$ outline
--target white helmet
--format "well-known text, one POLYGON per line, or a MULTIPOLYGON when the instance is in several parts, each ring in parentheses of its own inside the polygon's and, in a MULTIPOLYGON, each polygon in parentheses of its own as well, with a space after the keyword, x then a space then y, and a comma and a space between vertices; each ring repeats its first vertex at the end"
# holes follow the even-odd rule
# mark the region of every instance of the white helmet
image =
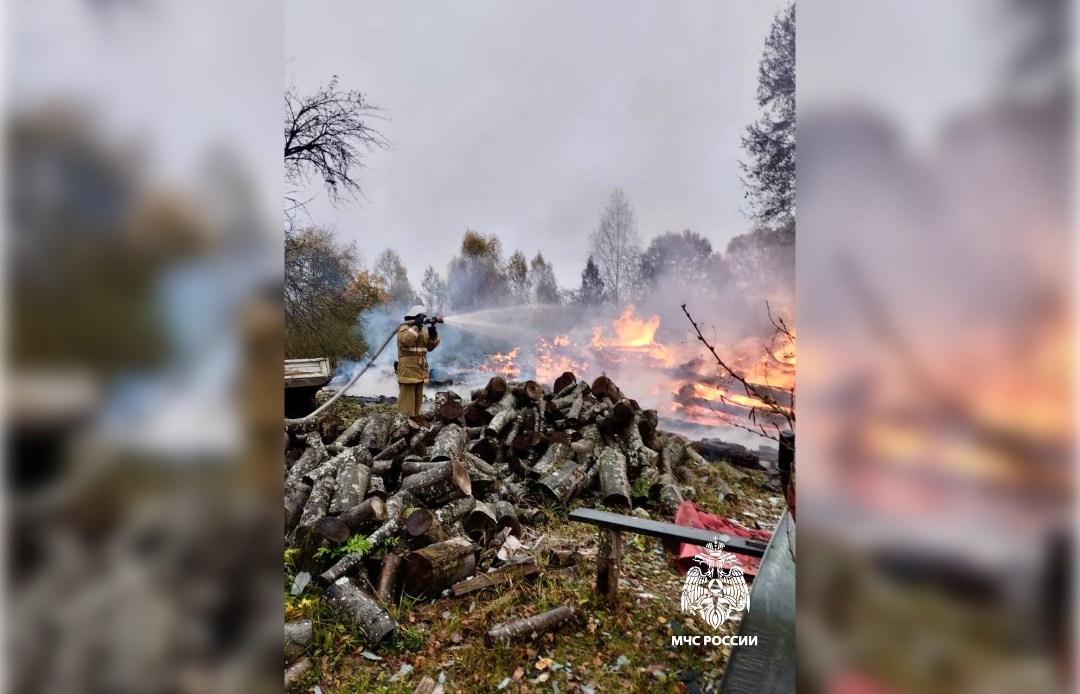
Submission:
POLYGON ((427 315, 427 310, 425 306, 421 305, 413 305, 408 311, 405 318, 413 318, 420 315, 427 315))

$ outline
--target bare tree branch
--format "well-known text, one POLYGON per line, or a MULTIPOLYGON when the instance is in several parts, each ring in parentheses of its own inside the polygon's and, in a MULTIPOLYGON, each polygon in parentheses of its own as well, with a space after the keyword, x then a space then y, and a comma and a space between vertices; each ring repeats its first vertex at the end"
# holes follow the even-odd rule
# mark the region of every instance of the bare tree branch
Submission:
MULTIPOLYGON (((301 96, 292 84, 285 90, 284 155, 287 181, 300 187, 314 179, 321 180, 332 202, 336 204, 345 196, 355 199, 362 193, 356 175, 364 168, 362 159, 376 149, 388 149, 392 144, 383 134, 368 124, 371 119, 383 120, 382 109, 369 103, 361 92, 355 90, 341 91, 336 76, 312 95, 301 96)), ((307 201, 301 202, 297 196, 290 199, 292 213, 303 208, 307 201)))
MULTIPOLYGON (((764 407, 755 406, 750 408, 748 418, 755 426, 750 427, 731 420, 715 410, 706 400, 706 404, 722 419, 731 425, 780 442, 781 428, 774 422, 758 423, 759 414, 768 414, 771 418, 782 418, 790 429, 794 429, 795 419, 794 405, 795 399, 794 388, 784 390, 790 394, 792 405, 789 409, 776 402, 775 398, 760 385, 750 382, 727 363, 718 353, 714 345, 705 338, 700 326, 693 318, 684 303, 681 307, 690 322, 699 341, 707 348, 723 371, 742 386, 746 394, 760 401, 764 407), (771 425, 775 432, 769 433, 766 425, 771 425)), ((774 342, 778 334, 785 334, 794 344, 794 336, 781 320, 773 323, 777 330, 773 337, 774 342)), ((721 402, 742 405, 727 398, 721 393, 721 402)))

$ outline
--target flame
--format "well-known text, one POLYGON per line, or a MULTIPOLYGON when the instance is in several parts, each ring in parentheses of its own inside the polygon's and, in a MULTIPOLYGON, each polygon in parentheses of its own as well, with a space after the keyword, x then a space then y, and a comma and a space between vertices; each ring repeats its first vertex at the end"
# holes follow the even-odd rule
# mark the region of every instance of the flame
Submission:
POLYGON ((647 347, 655 344, 654 337, 660 323, 659 315, 644 320, 637 318, 634 305, 628 305, 620 316, 612 324, 615 334, 613 339, 604 338, 604 328, 597 326, 594 330, 591 344, 596 348, 601 348, 613 346, 622 347, 647 347))
POLYGON ((516 348, 505 354, 488 355, 478 369, 483 372, 499 374, 509 379, 519 377, 527 367, 538 381, 549 385, 565 371, 590 380, 602 372, 622 381, 627 391, 642 399, 643 406, 661 409, 682 419, 711 426, 744 419, 753 411, 755 417, 783 419, 783 413, 789 413, 794 385, 795 350, 793 344, 769 344, 760 338, 749 338, 732 345, 717 345, 717 349, 727 362, 750 382, 761 386, 779 409, 771 413, 769 404, 749 394, 743 386, 726 375, 707 353, 703 356, 697 344, 665 344, 656 340, 661 321, 659 316, 639 316, 634 305, 629 305, 608 325, 597 325, 584 334, 592 336, 577 342, 571 334, 557 334, 549 338, 538 338, 530 351, 516 348))
POLYGON ((479 371, 485 372, 494 373, 508 379, 516 378, 521 373, 521 369, 517 362, 521 352, 521 348, 515 348, 505 354, 499 354, 487 355, 478 368, 479 371))

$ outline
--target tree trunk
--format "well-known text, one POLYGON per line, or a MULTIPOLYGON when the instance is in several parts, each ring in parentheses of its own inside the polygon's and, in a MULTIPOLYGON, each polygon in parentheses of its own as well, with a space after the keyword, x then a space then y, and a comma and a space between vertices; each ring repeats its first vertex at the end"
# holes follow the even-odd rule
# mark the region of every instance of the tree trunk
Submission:
POLYGON ((614 605, 618 599, 621 552, 622 548, 622 533, 618 531, 600 528, 600 543, 597 556, 597 592, 607 604, 614 605))
POLYGON ((499 529, 506 527, 511 528, 511 534, 517 537, 521 537, 521 526, 512 504, 506 501, 499 501, 494 504, 494 509, 497 521, 497 525, 499 529))
POLYGON ((531 558, 526 560, 506 565, 500 568, 454 584, 451 588, 452 596, 457 597, 488 588, 519 580, 540 573, 540 568, 531 558))
POLYGON ((477 548, 465 538, 453 538, 409 553, 404 559, 403 576, 403 591, 407 596, 418 599, 437 596, 442 590, 463 579, 474 571, 477 548))
POLYGON ((463 416, 464 410, 461 402, 454 398, 447 398, 436 408, 436 413, 439 418, 446 422, 457 422, 463 416))
POLYGON ((533 633, 540 634, 550 631, 573 617, 574 611, 572 607, 565 605, 529 618, 512 621, 487 631, 487 642, 492 645, 501 642, 507 642, 529 638, 533 633))
POLYGON ((540 432, 529 432, 521 433, 514 437, 511 443, 511 448, 515 454, 522 455, 526 454, 530 448, 539 443, 541 437, 540 432))
POLYGON ((554 501, 565 504, 579 492, 585 479, 585 475, 580 466, 573 462, 568 462, 554 472, 539 481, 537 487, 543 495, 554 501))
POLYGON ((405 529, 413 547, 420 548, 448 539, 446 533, 433 511, 426 509, 417 509, 410 514, 405 522, 405 529))
POLYGON ((406 478, 412 475, 427 471, 435 467, 446 464, 443 462, 419 461, 407 461, 402 464, 400 471, 402 477, 406 478))
POLYGON ((303 481, 309 484, 313 484, 323 477, 332 476, 336 476, 338 469, 336 463, 336 459, 332 459, 305 473, 303 477, 303 481))
POLYGON ((554 381, 553 388, 557 398, 565 394, 563 391, 576 385, 577 377, 571 372, 564 372, 554 381))
POLYGON ((345 542, 352 534, 347 524, 338 517, 331 516, 327 516, 317 520, 313 527, 313 531, 322 538, 337 543, 345 542))
POLYGON ((496 438, 505 431, 517 416, 516 410, 509 408, 501 411, 495 415, 485 429, 485 434, 487 437, 496 438))
POLYGON ((392 420, 390 440, 395 441, 404 438, 410 438, 421 429, 420 425, 411 419, 399 413, 392 420))
POLYGON ((592 459, 596 446, 595 442, 589 439, 584 439, 571 443, 571 449, 575 460, 584 467, 588 466, 592 459))
POLYGON ((501 499, 515 503, 520 503, 525 497, 525 490, 518 484, 511 482, 504 482, 500 485, 499 492, 499 496, 501 499))
POLYGON ((631 489, 628 479, 626 458, 616 447, 607 447, 597 461, 601 490, 601 501, 608 506, 626 508, 631 508, 631 489))
POLYGON ((471 470, 478 470, 489 476, 497 477, 499 473, 497 468, 492 463, 492 461, 488 461, 481 457, 471 453, 466 453, 461 456, 460 460, 471 470))
POLYGON ((517 400, 522 403, 537 402, 542 398, 542 390, 540 384, 533 380, 529 380, 514 389, 514 395, 517 400))
POLYGON ((300 480, 306 474, 320 465, 328 459, 328 453, 317 432, 313 432, 306 435, 307 448, 296 463, 290 469, 289 474, 289 478, 295 480, 300 480))
POLYGON ((476 501, 474 497, 469 496, 449 503, 435 511, 436 519, 442 526, 447 527, 451 526, 461 519, 474 508, 476 501))
POLYGON ((477 457, 490 464, 494 464, 498 459, 500 446, 497 440, 492 438, 482 438, 475 441, 469 449, 469 451, 473 456, 477 457))
POLYGON ((354 421, 337 437, 331 445, 333 449, 337 454, 349 447, 355 446, 359 440, 361 434, 367 423, 367 417, 360 417, 354 421))
POLYGON ((331 444, 337 437, 343 433, 346 427, 344 422, 339 415, 323 413, 316 418, 315 425, 315 429, 320 435, 321 439, 325 445, 331 444))
MULTIPOLYGON (((395 441, 384 448, 372 459, 375 464, 380 462, 389 461, 408 451, 410 446, 410 439, 406 438, 402 438, 395 441)), ((387 466, 376 466, 381 469, 387 466)))
POLYGON ((397 631, 398 626, 386 611, 373 599, 361 591, 345 577, 335 582, 326 589, 324 596, 328 603, 345 614, 361 629, 370 646, 375 646, 397 631))
POLYGON ((492 403, 496 403, 500 401, 507 392, 507 384, 504 378, 496 376, 490 379, 485 389, 485 392, 492 403))
POLYGON ((457 424, 448 424, 438 434, 431 448, 431 461, 444 461, 456 459, 465 450, 468 440, 465 430, 457 424))
POLYGON ((313 487, 296 528, 294 532, 295 538, 298 543, 304 543, 313 532, 314 525, 320 519, 326 517, 335 480, 331 477, 324 477, 317 481, 313 487))
POLYGON ((494 475, 489 475, 481 468, 469 466, 469 471, 470 483, 473 496, 482 498, 494 493, 498 490, 500 482, 494 475))
POLYGON ((396 521, 403 524, 406 510, 412 508, 419 507, 420 503, 411 492, 404 490, 400 490, 392 496, 386 502, 387 519, 396 521))
POLYGON ((397 582, 398 572, 401 562, 401 555, 390 552, 384 555, 377 586, 376 597, 385 604, 391 604, 394 600, 394 589, 397 582))
POLYGON ((440 506, 450 501, 473 494, 468 469, 458 460, 452 460, 423 472, 402 479, 400 486, 401 491, 408 491, 421 502, 430 506, 440 506))
POLYGON ((514 510, 520 523, 532 527, 543 524, 546 520, 546 515, 542 509, 534 508, 526 509, 515 506, 514 510))
POLYGON ((580 418, 584 403, 584 395, 578 395, 571 405, 566 417, 567 420, 571 425, 576 427, 580 422, 580 418))
POLYGON ((381 543, 389 538, 397 535, 401 528, 401 524, 399 520, 395 518, 389 518, 379 527, 366 537, 371 546, 373 552, 381 543))
POLYGON ((636 471, 648 466, 654 466, 658 457, 658 453, 644 445, 637 426, 629 426, 619 434, 627 458, 628 466, 636 471))
POLYGON ((543 414, 543 420, 551 424, 553 424, 563 418, 563 414, 555 403, 551 401, 543 401, 537 404, 543 414))
POLYGON ((622 394, 618 388, 608 377, 601 375, 595 379, 591 386, 591 393, 598 399, 609 398, 613 403, 623 399, 622 394))
POLYGON ((481 426, 485 426, 492 420, 493 416, 484 408, 477 404, 473 404, 465 408, 464 415, 466 424, 471 427, 481 426))
POLYGON ((373 497, 377 497, 384 500, 387 498, 386 485, 383 477, 373 474, 369 482, 367 494, 369 498, 373 497))
POLYGON ((654 450, 659 448, 657 437, 657 429, 659 422, 658 414, 656 410, 650 409, 641 411, 638 415, 638 419, 637 424, 640 436, 646 447, 654 450))
POLYGON ((685 441, 675 438, 669 438, 661 450, 661 455, 659 465, 661 473, 672 474, 677 467, 682 464, 686 449, 685 441))
POLYGON ((572 451, 569 445, 559 442, 553 442, 547 449, 533 468, 531 474, 535 478, 541 478, 550 474, 568 459, 572 456, 572 451))
POLYGON ((329 510, 331 514, 340 514, 355 506, 365 499, 372 474, 371 468, 358 462, 350 462, 341 467, 336 478, 334 493, 329 510))
POLYGON ((487 503, 478 501, 470 512, 465 516, 464 527, 467 535, 475 542, 483 546, 494 536, 499 526, 495 510, 487 503))
POLYGON ((284 510, 285 532, 289 533, 293 530, 308 499, 312 490, 312 486, 305 483, 299 479, 291 481, 286 481, 284 497, 284 510))
POLYGON ((658 482, 652 486, 652 492, 657 498, 660 507, 666 515, 674 517, 679 507, 684 500, 678 488, 672 475, 663 473, 660 477, 658 482))
POLYGON ((382 521, 386 518, 386 504, 381 497, 373 496, 347 510, 338 516, 338 520, 344 522, 351 533, 362 532, 382 521))
POLYGON ((370 416, 358 442, 359 446, 368 450, 372 455, 376 455, 385 448, 389 441, 392 419, 383 413, 377 412, 370 416))
POLYGON ((583 382, 578 382, 573 387, 569 388, 563 393, 561 393, 552 399, 558 408, 565 411, 572 407, 574 403, 580 399, 584 402, 584 395, 587 385, 583 382))

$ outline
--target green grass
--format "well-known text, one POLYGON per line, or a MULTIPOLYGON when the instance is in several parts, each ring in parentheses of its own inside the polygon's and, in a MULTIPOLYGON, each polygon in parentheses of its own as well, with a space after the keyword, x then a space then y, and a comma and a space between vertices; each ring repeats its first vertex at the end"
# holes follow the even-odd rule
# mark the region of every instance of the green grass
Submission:
MULTIPOLYGON (((624 545, 622 576, 629 585, 623 587, 619 606, 611 609, 594 595, 595 566, 591 558, 570 570, 547 569, 532 581, 521 581, 457 598, 445 598, 423 603, 402 602, 387 608, 400 625, 400 633, 389 643, 372 650, 384 659, 372 662, 360 655, 366 648, 361 634, 341 624, 333 610, 322 604, 313 588, 305 598, 286 595, 286 619, 312 618, 317 636, 312 655, 314 666, 301 682, 308 692, 317 683, 326 691, 365 691, 410 692, 425 675, 437 680, 442 672, 447 692, 495 691, 502 679, 510 677, 514 686, 502 691, 549 690, 555 681, 563 692, 576 691, 584 683, 599 691, 669 690, 680 671, 695 670, 701 673, 700 684, 720 679, 728 651, 720 648, 669 648, 672 622, 685 634, 712 634, 710 628, 679 611, 681 581, 672 558, 656 551, 660 545, 653 539, 628 536, 624 545), (575 607, 575 619, 558 630, 519 644, 486 646, 484 632, 500 623, 537 614, 563 604, 575 607), (405 663, 415 668, 407 677, 392 683, 388 680, 405 663), (535 668, 546 657, 564 666, 556 670, 535 668), (614 668, 619 656, 627 656, 630 665, 614 668), (547 682, 536 679, 547 672, 547 682)), ((596 549, 596 531, 590 526, 556 521, 536 531, 557 537, 586 553, 596 549)), ((738 626, 730 622, 724 628, 732 634, 738 626)))

